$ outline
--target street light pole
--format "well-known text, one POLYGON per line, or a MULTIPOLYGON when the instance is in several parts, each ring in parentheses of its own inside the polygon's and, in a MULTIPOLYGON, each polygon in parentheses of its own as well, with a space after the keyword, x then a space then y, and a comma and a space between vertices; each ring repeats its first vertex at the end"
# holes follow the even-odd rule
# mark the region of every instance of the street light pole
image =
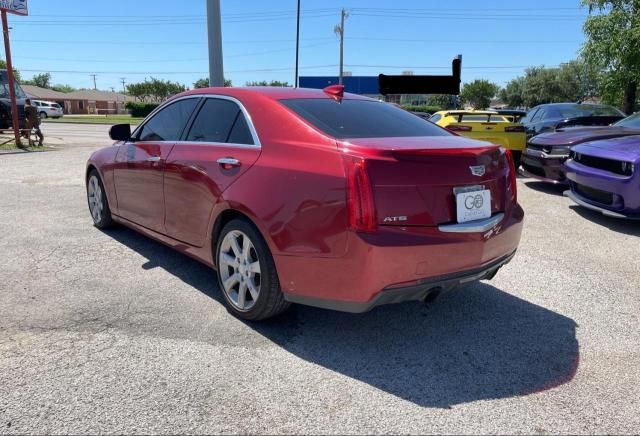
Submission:
POLYGON ((210 86, 224 86, 223 62, 222 41, 221 23, 220 4, 220 0, 207 0, 208 41, 209 53, 209 80, 210 86))
POLYGON ((294 87, 298 88, 299 82, 299 52, 300 30, 300 0, 297 0, 297 13, 296 36, 296 49, 295 68, 295 72, 294 87))

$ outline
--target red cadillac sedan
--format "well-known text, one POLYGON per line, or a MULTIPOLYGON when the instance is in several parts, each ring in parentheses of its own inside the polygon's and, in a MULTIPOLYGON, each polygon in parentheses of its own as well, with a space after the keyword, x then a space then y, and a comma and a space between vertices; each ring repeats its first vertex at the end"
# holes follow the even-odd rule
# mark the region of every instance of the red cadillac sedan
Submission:
POLYGON ((95 226, 102 229, 119 222, 201 261, 216 270, 220 289, 232 313, 247 320, 261 320, 282 313, 292 302, 348 312, 365 312, 377 305, 430 298, 461 283, 490 278, 515 255, 522 229, 523 211, 517 202, 515 170, 509 152, 494 145, 460 137, 397 107, 357 95, 346 94, 339 85, 322 90, 277 88, 208 88, 183 93, 164 103, 131 133, 129 125, 112 126, 111 135, 116 144, 94 152, 87 163, 86 180, 89 207, 95 226))

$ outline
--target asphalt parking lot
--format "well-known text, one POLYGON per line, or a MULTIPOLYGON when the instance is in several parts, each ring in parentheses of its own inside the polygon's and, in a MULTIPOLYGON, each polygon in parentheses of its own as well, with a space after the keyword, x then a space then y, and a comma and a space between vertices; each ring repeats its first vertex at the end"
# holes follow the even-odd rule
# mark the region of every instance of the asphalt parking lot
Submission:
POLYGON ((378 308, 368 314, 352 315, 296 306, 283 317, 261 324, 243 323, 226 313, 212 270, 124 227, 104 232, 93 227, 86 203, 83 179, 84 164, 91 151, 108 142, 106 126, 45 124, 45 134, 65 145, 51 152, 0 154, 0 433, 450 433, 636 433, 640 427, 640 222, 617 221, 573 206, 560 190, 521 177, 518 194, 526 213, 524 234, 517 257, 492 280, 446 294, 429 306, 413 303, 378 308))

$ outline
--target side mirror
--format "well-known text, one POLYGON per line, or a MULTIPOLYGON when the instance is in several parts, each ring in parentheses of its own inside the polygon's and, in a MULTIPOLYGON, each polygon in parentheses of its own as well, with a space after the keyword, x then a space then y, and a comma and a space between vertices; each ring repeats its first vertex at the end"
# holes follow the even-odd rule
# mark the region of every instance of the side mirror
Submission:
POLYGON ((117 141, 127 141, 131 139, 131 126, 128 124, 119 124, 111 127, 109 133, 111 139, 117 141))

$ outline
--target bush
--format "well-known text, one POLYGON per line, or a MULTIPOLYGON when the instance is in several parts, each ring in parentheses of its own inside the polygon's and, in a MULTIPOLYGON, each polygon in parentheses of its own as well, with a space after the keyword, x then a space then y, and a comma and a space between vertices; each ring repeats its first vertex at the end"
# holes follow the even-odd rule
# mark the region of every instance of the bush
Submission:
POLYGON ((134 117, 138 117, 143 118, 150 114, 154 110, 160 105, 153 103, 147 103, 129 102, 125 103, 125 107, 130 113, 134 117))
POLYGON ((401 107, 406 110, 414 112, 423 112, 431 114, 443 110, 440 106, 428 105, 402 105, 401 107))

